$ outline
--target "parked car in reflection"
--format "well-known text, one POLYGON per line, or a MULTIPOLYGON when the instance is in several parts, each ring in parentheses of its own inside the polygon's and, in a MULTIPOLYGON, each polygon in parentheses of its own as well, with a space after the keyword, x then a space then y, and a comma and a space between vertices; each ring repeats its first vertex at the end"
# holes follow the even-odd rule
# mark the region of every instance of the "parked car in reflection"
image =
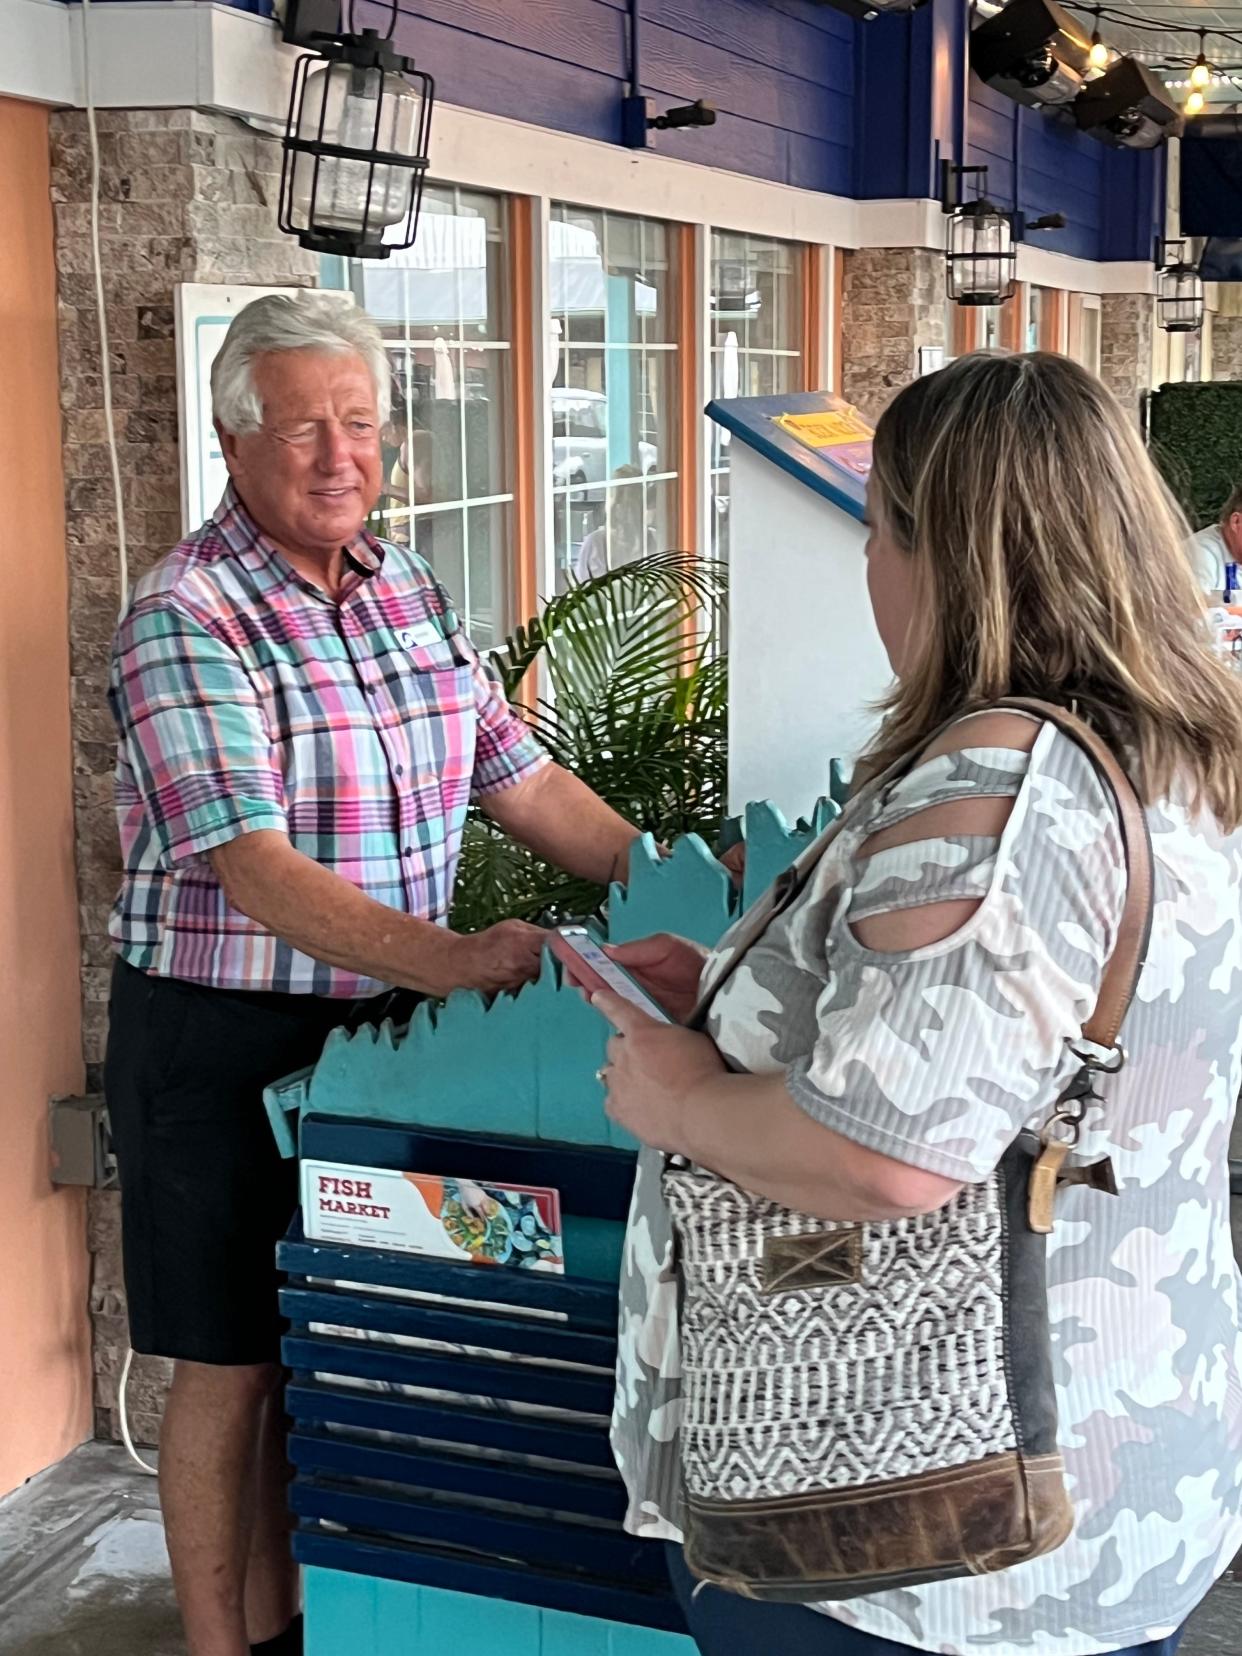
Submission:
MULTIPOLYGON (((608 456, 608 411, 606 395, 602 392, 570 387, 558 387, 551 390, 553 425, 553 480, 556 487, 591 485, 579 498, 589 502, 602 500, 609 473, 608 456)), ((644 476, 656 471, 657 451, 654 443, 639 439, 637 461, 644 476)))

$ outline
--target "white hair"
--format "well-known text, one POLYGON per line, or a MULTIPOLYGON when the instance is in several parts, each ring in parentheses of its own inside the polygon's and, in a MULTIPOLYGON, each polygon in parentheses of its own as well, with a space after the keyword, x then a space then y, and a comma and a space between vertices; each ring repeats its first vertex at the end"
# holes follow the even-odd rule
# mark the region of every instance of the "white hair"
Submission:
POLYGON ((262 424, 263 408, 253 377, 253 359, 262 353, 305 349, 356 354, 366 363, 374 384, 380 423, 388 421, 391 399, 390 369, 381 334, 370 315, 338 297, 303 289, 296 297, 269 294, 247 304, 234 318, 211 368, 212 413, 221 427, 235 436, 256 432, 262 424))

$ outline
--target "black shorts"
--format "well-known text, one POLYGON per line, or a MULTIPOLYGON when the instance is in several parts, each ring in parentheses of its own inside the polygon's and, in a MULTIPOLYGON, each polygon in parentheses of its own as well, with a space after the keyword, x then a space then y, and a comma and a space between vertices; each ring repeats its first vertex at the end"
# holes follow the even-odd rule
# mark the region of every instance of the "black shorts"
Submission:
POLYGON ((274 1251, 297 1206, 297 1162, 280 1158, 263 1106, 263 1087, 317 1061, 329 1032, 410 1009, 386 995, 364 1003, 306 995, 225 991, 146 974, 118 960, 114 969, 105 1073, 105 1094, 121 1182, 123 1255, 131 1342, 137 1352, 212 1364, 245 1365, 278 1361, 281 1329, 274 1251))

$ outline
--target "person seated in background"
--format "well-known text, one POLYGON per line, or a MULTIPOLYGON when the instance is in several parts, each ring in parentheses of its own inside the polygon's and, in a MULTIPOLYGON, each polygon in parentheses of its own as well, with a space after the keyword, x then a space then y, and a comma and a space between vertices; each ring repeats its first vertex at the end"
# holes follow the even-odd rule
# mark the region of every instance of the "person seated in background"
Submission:
POLYGON ((642 473, 636 465, 626 464, 617 468, 612 481, 623 485, 609 489, 606 526, 599 526, 586 535, 579 550, 574 569, 575 579, 580 582, 600 577, 610 568, 616 568, 649 555, 657 549, 654 530, 646 523, 645 489, 633 480, 641 479, 642 473))
POLYGON ((1191 538, 1191 552, 1196 578, 1209 603, 1216 604, 1223 600, 1227 582, 1226 565, 1242 563, 1242 483, 1232 490, 1222 507, 1218 522, 1200 531, 1191 538))

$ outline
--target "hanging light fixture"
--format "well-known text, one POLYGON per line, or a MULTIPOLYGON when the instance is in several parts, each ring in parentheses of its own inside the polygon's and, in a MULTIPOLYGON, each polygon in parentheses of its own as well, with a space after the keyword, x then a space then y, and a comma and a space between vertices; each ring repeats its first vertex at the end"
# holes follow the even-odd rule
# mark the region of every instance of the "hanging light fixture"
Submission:
POLYGON ((1204 316, 1204 285, 1198 270, 1185 260, 1185 242, 1165 242, 1158 239, 1156 246, 1156 261, 1158 269, 1157 314, 1160 327, 1170 333, 1195 332, 1201 328, 1204 316), (1176 258, 1170 263, 1170 253, 1176 253, 1176 258))
POLYGON ((1102 41, 1100 32, 1101 8, 1097 7, 1095 11, 1095 22, 1090 45, 1088 61, 1091 68, 1102 71, 1108 67, 1110 56, 1109 47, 1102 41))
POLYGON ((986 184, 987 168, 979 166, 965 167, 942 162, 942 209, 949 216, 946 253, 946 292, 949 299, 961 305, 988 306, 1002 303, 1014 293, 1016 278, 1016 254, 1010 217, 990 202, 982 192, 986 184), (980 176, 980 194, 976 201, 961 202, 961 181, 966 175, 980 176))
POLYGON ((296 61, 285 135, 278 220, 281 229, 315 252, 378 260, 414 243, 427 168, 434 81, 374 30, 312 37, 314 48, 296 61))
POLYGON ((1211 84, 1211 68, 1207 60, 1205 50, 1206 30, 1199 30, 1200 48, 1198 56, 1190 74, 1190 86, 1201 93, 1211 84))
POLYGON ((1184 113, 1188 116, 1193 116, 1202 112, 1205 104, 1205 100, 1203 92, 1197 89, 1192 89, 1188 94, 1184 107, 1184 113))

